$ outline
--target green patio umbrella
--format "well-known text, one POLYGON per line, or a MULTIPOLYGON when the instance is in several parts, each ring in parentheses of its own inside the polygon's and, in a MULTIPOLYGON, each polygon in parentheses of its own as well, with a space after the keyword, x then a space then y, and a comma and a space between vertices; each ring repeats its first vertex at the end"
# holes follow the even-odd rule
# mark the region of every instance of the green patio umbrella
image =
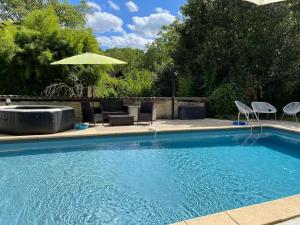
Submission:
MULTIPOLYGON (((70 57, 51 63, 51 65, 115 65, 126 64, 128 63, 117 59, 115 59, 110 57, 97 54, 93 53, 84 53, 82 54, 81 54, 70 57)), ((93 93, 94 93, 93 89, 95 88, 93 86, 92 88, 92 98, 94 97, 93 93)))
POLYGON ((81 54, 63 59, 55 62, 51 63, 51 65, 106 65, 123 64, 127 64, 126 62, 122 61, 109 57, 93 53, 84 53, 82 54, 81 54))

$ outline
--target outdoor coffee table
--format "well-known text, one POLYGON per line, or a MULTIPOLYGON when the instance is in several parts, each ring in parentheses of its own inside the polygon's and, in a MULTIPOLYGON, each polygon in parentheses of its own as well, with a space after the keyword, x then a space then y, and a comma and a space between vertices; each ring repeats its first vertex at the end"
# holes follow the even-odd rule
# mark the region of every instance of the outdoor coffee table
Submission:
POLYGON ((109 123, 110 126, 118 126, 129 125, 133 125, 134 123, 134 116, 128 115, 108 115, 109 123))

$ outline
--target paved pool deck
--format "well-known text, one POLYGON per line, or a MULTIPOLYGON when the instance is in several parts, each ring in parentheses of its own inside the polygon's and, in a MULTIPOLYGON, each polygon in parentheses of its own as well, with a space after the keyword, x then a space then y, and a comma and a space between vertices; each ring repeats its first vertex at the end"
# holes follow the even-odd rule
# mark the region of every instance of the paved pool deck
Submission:
MULTIPOLYGON (((148 123, 138 124, 131 126, 116 126, 112 127, 107 124, 98 124, 84 130, 72 130, 59 133, 55 134, 39 135, 30 135, 22 136, 8 135, 0 134, 0 141, 11 141, 37 139, 67 138, 77 137, 100 136, 110 135, 125 134, 132 134, 158 132, 175 131, 198 130, 227 129, 242 128, 249 128, 249 126, 232 126, 232 122, 228 120, 208 119, 201 120, 162 120, 154 121, 152 125, 148 123)), ((259 124, 254 122, 252 124, 255 126, 263 126, 279 128, 287 130, 300 132, 300 121, 299 123, 288 121, 280 121, 262 120, 259 124)))
MULTIPOLYGON (((231 210, 189 220, 179 222, 174 224, 179 225, 258 225, 269 224, 292 225, 300 225, 300 194, 268 202, 231 210)), ((72 130, 56 134, 42 135, 12 136, 14 135, 0 135, 0 141, 12 141, 10 142, 25 140, 49 139, 66 138, 86 137, 93 136, 101 136, 123 134, 132 134, 174 131, 210 130, 217 129, 250 128, 247 126, 232 126, 232 122, 228 120, 208 119, 202 120, 161 120, 155 121, 152 125, 146 124, 138 124, 131 126, 120 126, 112 127, 105 124, 97 124, 97 125, 84 130, 72 130)), ((258 123, 253 122, 253 125, 259 127, 272 127, 300 133, 300 122, 263 120, 258 123)))

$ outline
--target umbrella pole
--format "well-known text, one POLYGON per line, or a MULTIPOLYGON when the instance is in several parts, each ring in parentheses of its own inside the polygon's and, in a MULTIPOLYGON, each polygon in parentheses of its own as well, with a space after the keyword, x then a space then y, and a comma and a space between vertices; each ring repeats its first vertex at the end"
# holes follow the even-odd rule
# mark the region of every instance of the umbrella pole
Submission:
POLYGON ((95 108, 94 103, 94 86, 93 84, 91 89, 92 95, 92 107, 95 108))
POLYGON ((172 72, 171 84, 172 88, 172 107, 171 111, 172 109, 172 114, 171 119, 174 120, 175 118, 175 99, 176 87, 175 80, 176 72, 172 72))

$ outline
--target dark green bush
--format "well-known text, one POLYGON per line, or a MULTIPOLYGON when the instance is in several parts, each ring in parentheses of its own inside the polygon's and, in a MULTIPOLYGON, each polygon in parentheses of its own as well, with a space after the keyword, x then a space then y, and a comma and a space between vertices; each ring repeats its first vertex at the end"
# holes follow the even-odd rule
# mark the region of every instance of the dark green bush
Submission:
POLYGON ((242 90, 235 85, 231 83, 227 83, 220 86, 210 95, 209 100, 209 111, 212 116, 220 118, 233 118, 233 117, 237 112, 237 110, 234 102, 235 100, 244 101, 245 97, 242 90))

